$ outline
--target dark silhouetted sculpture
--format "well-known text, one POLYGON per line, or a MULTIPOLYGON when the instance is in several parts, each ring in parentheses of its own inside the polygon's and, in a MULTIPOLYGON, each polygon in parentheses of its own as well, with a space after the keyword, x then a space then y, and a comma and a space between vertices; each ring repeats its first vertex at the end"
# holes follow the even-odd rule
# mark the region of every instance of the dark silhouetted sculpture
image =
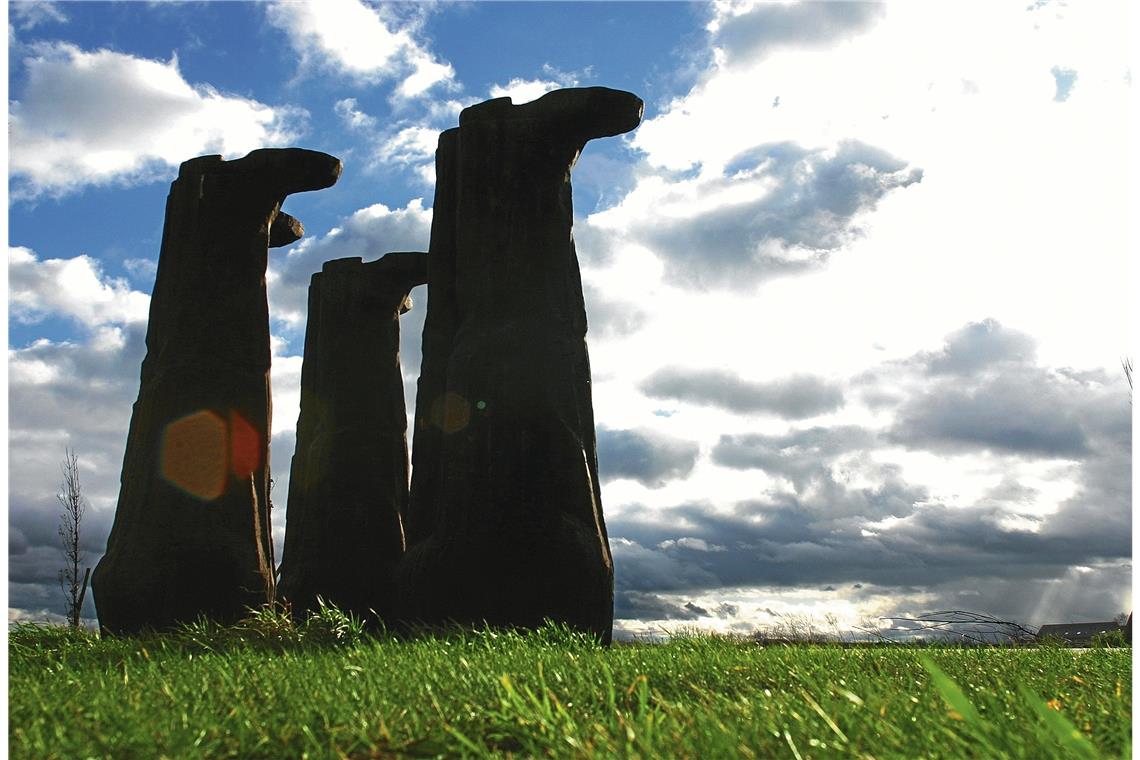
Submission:
POLYGON ((548 617, 609 640, 612 631, 613 569, 600 501, 583 295, 572 233, 571 169, 587 140, 629 132, 640 123, 643 102, 633 94, 604 88, 558 90, 521 106, 501 97, 463 110, 459 127, 441 134, 437 155, 437 185, 429 254, 428 303, 416 413, 407 551, 398 573, 399 609, 405 619, 429 624, 449 622, 535 627, 548 617))
POLYGON ((399 354, 399 315, 410 308, 409 290, 428 281, 426 253, 390 253, 368 264, 357 257, 326 262, 321 273, 314 274, 310 287, 296 448, 290 477, 286 536, 278 592, 299 616, 317 607, 317 597, 365 619, 373 619, 372 611, 387 622, 392 622, 395 568, 404 550, 403 515, 407 508, 409 467, 403 382, 399 354))
POLYGON ((167 628, 203 616, 227 623, 241 618, 247 607, 265 603, 272 595, 274 583, 268 495, 268 444, 270 425, 270 346, 265 274, 269 247, 294 242, 304 232, 299 222, 279 210, 287 194, 331 187, 341 174, 340 160, 323 153, 298 149, 263 149, 231 162, 207 155, 184 162, 168 196, 161 252, 151 304, 139 395, 134 407, 124 460, 118 506, 106 553, 95 570, 91 587, 102 629, 115 634, 167 628))

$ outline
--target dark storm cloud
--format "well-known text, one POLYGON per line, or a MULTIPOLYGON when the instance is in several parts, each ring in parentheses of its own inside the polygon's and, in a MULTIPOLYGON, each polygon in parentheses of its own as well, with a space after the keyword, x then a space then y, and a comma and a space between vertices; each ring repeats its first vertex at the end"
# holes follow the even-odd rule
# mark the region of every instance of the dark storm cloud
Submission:
POLYGON ((957 377, 934 380, 898 407, 897 421, 886 436, 911 448, 924 448, 939 452, 988 451, 1070 459, 1090 459, 1101 454, 1105 441, 1116 441, 1118 445, 1131 446, 1130 418, 1126 392, 1120 381, 1102 372, 1082 373, 1007 362, 997 371, 970 378, 957 377))
POLYGON ((876 148, 857 141, 845 141, 835 149, 808 149, 793 143, 766 144, 753 148, 731 161, 723 178, 702 184, 701 195, 712 196, 724 190, 748 190, 754 199, 719 205, 707 211, 683 218, 657 217, 633 231, 637 239, 665 260, 668 275, 686 286, 748 288, 765 279, 814 269, 862 233, 856 221, 861 214, 872 211, 886 193, 921 181, 922 172, 876 148))
POLYGON ((837 42, 861 32, 884 14, 885 6, 880 3, 852 2, 799 2, 794 4, 770 3, 758 4, 745 13, 723 18, 714 36, 714 44, 725 52, 729 62, 757 60, 774 49, 786 47, 816 48, 837 42))
MULTIPOLYGON (((18 533, 22 538, 23 554, 40 547, 49 547, 57 552, 62 545, 58 532, 62 508, 55 496, 55 490, 50 487, 44 489, 44 493, 34 498, 16 498, 9 504, 8 521, 10 533, 18 533)), ((106 538, 109 533, 113 517, 113 509, 96 509, 88 505, 82 519, 80 537, 80 549, 88 556, 101 555, 105 548, 106 538)))
MULTIPOLYGON (((693 562, 680 551, 669 552, 646 546, 633 540, 617 536, 610 540, 615 567, 615 589, 620 590, 631 590, 693 588, 714 588, 720 585, 716 576, 704 568, 693 562), (623 572, 617 573, 619 566, 623 572)), ((611 528, 610 535, 616 536, 611 528)))
POLYGON ((817 377, 806 375, 796 375, 769 382, 750 382, 724 370, 693 370, 676 367, 669 367, 657 371, 642 382, 641 389, 647 396, 716 407, 729 411, 741 413, 765 412, 790 419, 801 419, 833 411, 843 406, 843 392, 839 386, 817 377))
POLYGON ((1119 435, 1099 435, 1094 438, 1094 452, 1081 463, 1079 488, 1070 498, 1063 502, 1057 512, 1049 516, 1042 530, 1046 536, 1083 536, 1091 548, 1102 548, 1104 557, 1111 558, 1130 555, 1132 528, 1132 453, 1131 430, 1127 429, 1119 435))
MULTIPOLYGON (((1129 611, 1126 591, 1131 586, 1131 562, 1116 561, 1075 568, 1058 568, 1055 575, 1039 578, 976 577, 964 582, 956 580, 922 589, 905 589, 867 586, 852 597, 853 602, 873 598, 878 603, 887 605, 881 614, 885 617, 922 614, 948 610, 984 611, 1001 619, 1033 627, 1047 623, 1062 623, 1111 619, 1116 614, 1129 611)), ((901 626, 905 621, 895 621, 892 625, 901 626)), ((921 626, 913 622, 910 627, 916 629, 921 626)))
POLYGON ((9 556, 21 555, 27 552, 29 548, 29 543, 26 537, 21 530, 13 526, 9 525, 9 535, 8 542, 9 556))
POLYGON ((861 583, 885 587, 954 587, 981 578, 1036 579, 1062 576, 1072 566, 1127 559, 1131 551, 1129 535, 1106 536, 1098 529, 1066 533, 1049 530, 1047 521, 1037 533, 1002 526, 1007 513, 1000 508, 953 508, 938 504, 922 504, 890 527, 866 531, 859 522, 815 518, 794 506, 760 502, 739 503, 734 514, 712 514, 708 509, 690 505, 658 514, 652 523, 617 520, 610 523, 610 535, 629 541, 622 554, 637 555, 637 563, 615 562, 615 572, 622 588, 655 593, 699 592, 726 587, 777 587, 792 588, 861 583), (679 551, 667 541, 681 533, 724 546, 724 551, 697 553, 679 551), (653 575, 642 572, 643 568, 654 568, 653 575))
POLYGON ((990 319, 966 325, 948 336, 940 351, 922 352, 901 361, 885 363, 850 381, 861 399, 874 409, 895 408, 895 421, 883 435, 885 441, 940 453, 991 453, 1082 460, 1102 446, 1093 440, 1108 437, 1120 440, 1127 432, 1129 416, 1121 381, 1100 370, 1083 372, 1037 365, 1035 340, 1025 334, 990 319), (882 393, 881 387, 910 388, 882 393))
POLYGON ((600 476, 603 481, 626 478, 635 480, 651 488, 661 488, 667 481, 688 476, 694 468, 699 452, 699 447, 696 443, 665 436, 644 430, 616 430, 600 426, 597 431, 597 447, 600 476))
POLYGON ((721 436, 712 453, 715 464, 735 469, 761 469, 770 474, 787 478, 794 483, 797 491, 801 491, 824 464, 845 453, 868 449, 876 444, 876 436, 866 429, 854 426, 816 427, 792 431, 784 435, 766 435, 754 434, 721 436))
MULTIPOLYGON (((1022 341, 1000 341, 1008 350, 954 351, 971 341, 952 339, 942 353, 919 355, 890 371, 907 371, 926 381, 902 408, 902 421, 889 434, 924 432, 923 442, 957 451, 999 450, 1025 456, 1071 455, 1078 490, 1053 513, 1009 519, 1037 493, 1011 475, 986 491, 977 504, 954 507, 932 501, 925 488, 906 482, 895 466, 877 464, 867 451, 876 447, 876 434, 851 426, 794 430, 782 435, 724 435, 711 452, 716 464, 737 469, 760 469, 789 481, 794 489, 736 504, 730 512, 695 503, 657 512, 628 507, 608 523, 611 536, 623 546, 615 555, 615 574, 620 588, 651 594, 705 593, 719 588, 847 588, 854 598, 897 597, 896 612, 966 609, 1037 622, 1112 616, 1122 604, 1131 554, 1131 431, 1126 389, 1108 373, 1049 370, 1027 365, 1033 354, 1022 341), (878 485, 856 487, 840 476, 850 466, 878 485), (1011 411, 1025 427, 1020 437, 1000 424, 1011 411), (926 417, 927 428, 916 427, 917 410, 944 412, 926 417), (956 371, 931 374, 931 364, 956 371), (696 546, 717 547, 716 551, 693 551, 696 546), (1001 374, 983 370, 1001 365, 1001 374)), ((977 333, 968 326, 957 338, 977 333)))
POLYGON ((683 605, 676 604, 656 595, 634 591, 623 591, 615 594, 614 603, 614 619, 667 620, 695 620, 708 612, 690 603, 683 605))
POLYGON ((1082 458, 1090 452, 1081 417, 1081 410, 1073 405, 1060 378, 1042 373, 1009 373, 972 387, 961 387, 948 383, 910 400, 899 409, 899 418, 889 434, 890 439, 913 448, 925 448, 935 451, 958 452, 985 450, 1062 458, 1082 458))
MULTIPOLYGON (((64 595, 59 585, 59 573, 65 566, 60 540, 56 531, 59 525, 58 510, 53 512, 48 508, 37 508, 12 503, 9 518, 9 533, 32 534, 23 542, 22 551, 8 554, 9 607, 33 610, 46 610, 59 614, 65 614, 64 595)), ((82 571, 88 567, 93 568, 102 556, 112 517, 111 512, 88 510, 81 526, 82 571)), ((84 616, 93 618, 95 609, 89 592, 84 603, 84 616)))

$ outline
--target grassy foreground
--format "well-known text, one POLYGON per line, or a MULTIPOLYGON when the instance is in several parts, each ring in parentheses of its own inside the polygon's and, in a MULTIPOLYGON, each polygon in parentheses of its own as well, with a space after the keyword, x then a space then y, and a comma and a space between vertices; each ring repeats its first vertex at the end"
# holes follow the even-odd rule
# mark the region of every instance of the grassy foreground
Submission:
POLYGON ((1057 647, 1015 649, 803 646, 758 646, 716 637, 685 637, 663 644, 619 644, 607 649, 554 627, 528 634, 480 631, 406 640, 365 636, 332 618, 301 629, 254 621, 238 631, 198 625, 178 634, 112 640, 66 629, 24 626, 9 630, 9 748, 12 757, 31 758, 236 758, 456 756, 664 757, 1053 758, 1130 756, 1131 649, 1096 649, 1077 652, 1057 647))

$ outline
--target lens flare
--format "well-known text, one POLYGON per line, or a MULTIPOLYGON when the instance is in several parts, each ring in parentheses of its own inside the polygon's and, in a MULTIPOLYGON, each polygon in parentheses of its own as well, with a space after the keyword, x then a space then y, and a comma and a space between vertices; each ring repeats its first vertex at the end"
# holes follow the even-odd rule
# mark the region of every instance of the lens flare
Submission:
POLYGON ((163 434, 160 457, 162 475, 171 484, 202 500, 209 501, 216 499, 224 493, 227 484, 228 442, 226 421, 213 412, 204 410, 183 417, 168 424, 163 434))
POLYGON ((243 417, 235 411, 230 411, 230 438, 231 470, 237 478, 244 480, 257 471, 261 464, 261 437, 255 428, 243 417))
POLYGON ((171 484, 203 501, 212 501, 225 494, 230 473, 240 480, 245 481, 261 467, 261 437, 255 427, 236 411, 230 410, 228 422, 213 411, 203 410, 178 419, 167 425, 163 435, 160 457, 162 475, 171 484))
POLYGON ((470 406, 465 398, 455 392, 447 392, 444 396, 436 400, 432 407, 432 424, 442 429, 444 433, 456 433, 466 428, 470 421, 470 406))

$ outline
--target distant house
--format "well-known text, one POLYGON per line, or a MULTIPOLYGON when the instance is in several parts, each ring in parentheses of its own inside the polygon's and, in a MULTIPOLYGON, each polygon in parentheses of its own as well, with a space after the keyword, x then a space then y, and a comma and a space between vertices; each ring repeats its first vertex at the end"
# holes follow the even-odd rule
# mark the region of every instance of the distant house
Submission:
POLYGON ((1086 647, 1091 645, 1094 636, 1119 631, 1125 631, 1128 639, 1130 640, 1130 630, 1114 621, 1092 622, 1042 625, 1037 634, 1038 639, 1051 638, 1061 640, 1073 647, 1086 647))

